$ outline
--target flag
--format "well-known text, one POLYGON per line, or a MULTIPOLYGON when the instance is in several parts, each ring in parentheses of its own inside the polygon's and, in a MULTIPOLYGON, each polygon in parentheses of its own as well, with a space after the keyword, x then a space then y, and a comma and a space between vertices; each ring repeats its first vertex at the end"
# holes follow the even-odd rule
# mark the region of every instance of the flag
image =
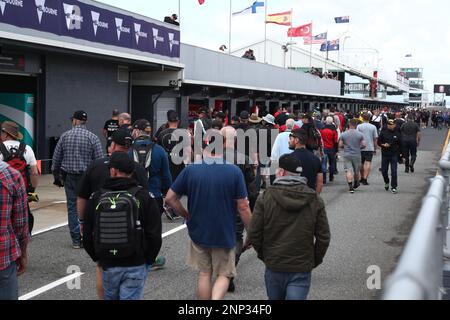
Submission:
POLYGON ((288 37, 311 37, 312 35, 312 23, 305 25, 297 27, 298 28, 289 28, 288 33, 288 37))
POLYGON ((340 17, 335 17, 335 22, 338 23, 349 23, 349 16, 344 16, 340 17))
POLYGON ((324 44, 327 40, 327 32, 316 35, 317 36, 312 37, 305 37, 304 39, 304 43, 305 45, 312 44, 324 44))
POLYGON ((287 12, 272 14, 267 15, 266 19, 266 23, 272 23, 280 25, 291 26, 292 24, 292 13, 291 11, 287 11, 287 12))
POLYGON ((260 2, 256 1, 252 4, 252 6, 246 8, 240 11, 236 12, 235 11, 232 15, 234 16, 244 14, 253 14, 257 13, 262 9, 260 8, 264 8, 264 2, 260 2))
POLYGON ((328 41, 327 42, 322 44, 320 50, 321 51, 339 51, 339 39, 336 40, 328 41))
POLYGON ((199 4, 202 5, 204 4, 205 0, 198 0, 199 4))

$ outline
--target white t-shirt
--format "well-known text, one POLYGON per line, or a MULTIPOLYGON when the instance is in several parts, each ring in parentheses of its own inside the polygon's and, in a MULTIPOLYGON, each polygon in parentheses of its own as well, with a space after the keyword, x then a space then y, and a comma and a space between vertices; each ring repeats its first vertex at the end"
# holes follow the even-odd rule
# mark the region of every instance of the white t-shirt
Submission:
MULTIPOLYGON (((25 149, 24 156, 24 158, 26 162, 29 166, 34 166, 38 165, 36 160, 35 155, 31 147, 27 145, 25 149)), ((20 143, 21 142, 12 140, 8 140, 3 142, 3 143, 9 151, 13 148, 19 148, 20 143)), ((0 152, 0 160, 3 160, 3 156, 0 152)))

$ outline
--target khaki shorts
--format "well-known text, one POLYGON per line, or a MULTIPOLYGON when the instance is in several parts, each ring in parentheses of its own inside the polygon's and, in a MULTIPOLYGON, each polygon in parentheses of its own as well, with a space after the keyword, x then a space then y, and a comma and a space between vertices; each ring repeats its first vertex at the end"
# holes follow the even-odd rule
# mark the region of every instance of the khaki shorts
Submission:
POLYGON ((225 276, 229 278, 232 278, 236 276, 235 258, 235 248, 231 249, 215 248, 205 248, 197 245, 191 241, 187 261, 188 265, 201 272, 206 273, 210 273, 214 276, 225 276))

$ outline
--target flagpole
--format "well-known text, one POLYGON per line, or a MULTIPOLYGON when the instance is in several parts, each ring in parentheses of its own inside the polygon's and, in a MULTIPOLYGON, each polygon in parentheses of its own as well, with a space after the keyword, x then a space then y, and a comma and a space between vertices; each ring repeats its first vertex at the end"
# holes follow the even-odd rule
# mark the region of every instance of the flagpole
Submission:
POLYGON ((265 28, 264 45, 264 63, 267 63, 266 57, 267 49, 267 25, 266 20, 267 16, 268 0, 266 0, 265 3, 265 13, 264 20, 265 28))
POLYGON ((178 0, 178 20, 181 25, 181 0, 178 0))
POLYGON ((229 55, 231 55, 231 40, 232 24, 232 0, 230 0, 230 5, 229 22, 229 55))
POLYGON ((313 28, 313 24, 312 24, 313 22, 311 21, 311 25, 312 25, 311 29, 310 46, 310 68, 312 68, 312 48, 313 34, 312 30, 313 28))
MULTIPOLYGON (((293 52, 292 35, 290 38, 290 47, 289 45, 290 49, 290 68, 292 68, 292 64, 293 52)), ((293 18, 292 20, 293 14, 293 8, 291 8, 291 29, 293 26, 293 18)))

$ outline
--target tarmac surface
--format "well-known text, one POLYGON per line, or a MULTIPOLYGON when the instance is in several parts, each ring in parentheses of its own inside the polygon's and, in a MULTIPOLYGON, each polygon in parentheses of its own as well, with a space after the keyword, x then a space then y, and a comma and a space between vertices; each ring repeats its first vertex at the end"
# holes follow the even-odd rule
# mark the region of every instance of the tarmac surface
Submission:
MULTIPOLYGON (((403 165, 399 165, 399 193, 394 195, 384 190, 384 183, 379 169, 381 159, 380 152, 374 159, 372 174, 369 178, 370 186, 361 186, 353 195, 348 193, 342 161, 338 164, 339 173, 333 182, 326 185, 322 195, 324 199, 331 230, 331 243, 323 264, 314 270, 309 298, 313 300, 369 300, 378 298, 382 290, 371 290, 367 288, 368 268, 374 266, 380 267, 382 283, 394 269, 420 207, 422 198, 428 190, 430 179, 436 175, 438 162, 447 134, 446 130, 425 129, 414 174, 405 174, 403 165)), ((36 222, 35 229, 38 234, 34 235, 29 247, 29 265, 26 273, 18 279, 21 299, 70 300, 97 300, 95 285, 95 265, 84 251, 72 249, 68 228, 58 226, 67 222, 64 192, 51 185, 51 177, 44 176, 38 191, 42 202, 33 205, 36 222), (64 278, 70 275, 78 270, 82 275, 66 283, 64 278), (46 232, 39 232, 55 225, 60 227, 46 232), (54 283, 62 278, 61 283, 54 283)), ((197 273, 185 264, 189 239, 186 228, 164 237, 160 254, 166 256, 167 262, 165 268, 149 272, 144 298, 150 300, 195 300, 197 273)), ((252 249, 243 254, 237 270, 236 291, 225 296, 226 300, 267 300, 264 283, 264 266, 252 249)), ((171 222, 163 216, 163 233, 180 226, 182 222, 171 222)))

